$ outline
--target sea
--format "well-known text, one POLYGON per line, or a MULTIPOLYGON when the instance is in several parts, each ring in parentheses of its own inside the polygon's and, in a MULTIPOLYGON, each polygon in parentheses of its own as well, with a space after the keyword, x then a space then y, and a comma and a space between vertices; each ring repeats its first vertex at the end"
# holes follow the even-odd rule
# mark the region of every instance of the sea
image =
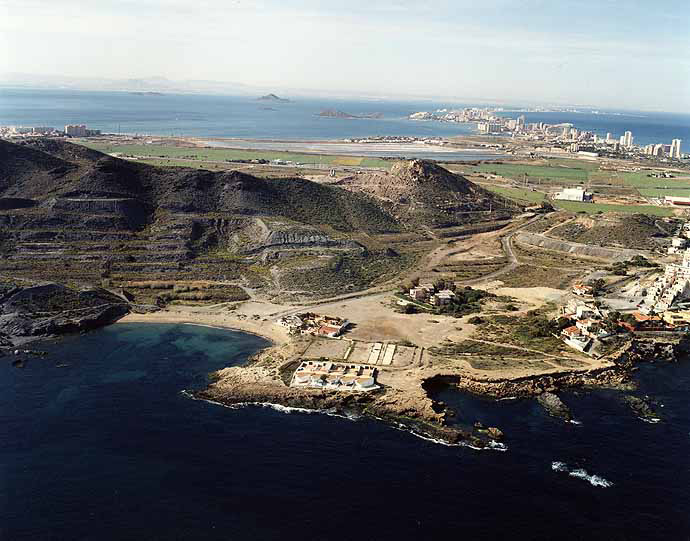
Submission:
POLYGON ((646 363, 636 373, 640 396, 648 395, 656 401, 661 420, 654 424, 639 419, 621 400, 621 392, 610 390, 577 390, 561 394, 577 421, 571 424, 549 417, 533 399, 489 400, 446 388, 435 391, 455 412, 452 422, 467 426, 478 420, 506 433, 504 449, 482 450, 427 441, 407 431, 365 418, 346 418, 258 406, 233 409, 191 398, 184 392, 205 387, 210 372, 229 365, 240 365, 268 343, 255 335, 195 325, 123 323, 85 334, 36 344, 47 355, 29 358, 24 366, 13 366, 13 357, 0 358, 0 537, 3 541, 82 540, 439 540, 686 540, 690 538, 690 361, 646 363))
MULTIPOLYGON (((323 141, 382 136, 444 137, 476 134, 476 124, 408 120, 408 116, 413 112, 472 106, 477 104, 424 101, 399 101, 384 99, 350 99, 294 97, 288 102, 259 101, 256 97, 189 94, 139 94, 127 92, 0 88, 0 125, 43 126, 62 128, 67 124, 86 124, 91 128, 113 133, 211 138, 215 137, 247 139, 293 141, 323 141), (381 118, 349 119, 317 116, 323 110, 336 110, 355 115, 380 114, 381 118)), ((626 111, 526 113, 515 111, 500 113, 512 117, 525 114, 527 122, 572 123, 579 129, 593 131, 601 136, 609 132, 618 137, 628 130, 632 132, 637 144, 662 143, 668 144, 676 137, 690 144, 690 114, 655 113, 626 111)))

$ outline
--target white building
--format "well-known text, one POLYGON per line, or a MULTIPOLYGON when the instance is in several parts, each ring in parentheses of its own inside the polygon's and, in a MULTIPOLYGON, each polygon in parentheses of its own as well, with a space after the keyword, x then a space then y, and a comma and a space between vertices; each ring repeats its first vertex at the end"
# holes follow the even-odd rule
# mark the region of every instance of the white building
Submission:
POLYGON ((671 158, 680 159, 681 157, 680 147, 681 145, 681 140, 679 139, 673 139, 672 142, 669 155, 671 158))
POLYGON ((587 202, 593 202, 593 197, 592 193, 586 191, 582 188, 566 188, 555 195, 553 199, 560 200, 572 201, 587 202))
POLYGON ((627 148, 632 148, 633 144, 633 137, 631 132, 630 131, 626 131, 623 137, 624 137, 624 141, 623 145, 627 148))
POLYGON ((75 137, 85 137, 87 134, 87 129, 86 125, 66 125, 64 130, 67 135, 75 137))
POLYGON ((673 237, 671 242, 671 246, 669 246, 668 250, 668 254, 675 254, 683 252, 687 245, 687 239, 683 237, 673 237))
POLYGON ((431 304, 438 306, 447 305, 452 303, 456 296, 454 292, 450 290, 443 290, 431 296, 431 304))
POLYGON ((690 250, 685 250, 681 264, 670 264, 666 266, 664 276, 658 279, 648 290, 642 312, 647 314, 651 312, 662 313, 666 311, 672 306, 674 302, 690 297, 690 250))

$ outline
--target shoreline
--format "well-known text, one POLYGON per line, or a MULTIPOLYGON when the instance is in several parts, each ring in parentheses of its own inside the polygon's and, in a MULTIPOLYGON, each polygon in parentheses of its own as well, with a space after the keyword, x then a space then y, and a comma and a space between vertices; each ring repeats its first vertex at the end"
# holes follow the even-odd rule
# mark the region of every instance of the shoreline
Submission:
MULTIPOLYGON (((288 343, 287 335, 276 329, 265 328, 261 325, 257 325, 250 322, 233 318, 229 320, 228 316, 219 314, 197 313, 178 311, 163 310, 144 314, 131 313, 118 320, 115 324, 122 323, 173 323, 203 326, 252 334, 268 341, 270 345, 263 349, 282 346, 288 343)), ((275 326, 269 323, 271 327, 275 326)))
POLYGON ((241 366, 228 366, 210 374, 211 381, 205 388, 190 392, 193 397, 234 408, 249 405, 258 405, 346 416, 363 416, 406 430, 422 437, 452 445, 463 444, 482 449, 498 445, 503 439, 501 428, 478 425, 462 428, 449 423, 449 409, 437 397, 438 388, 447 387, 496 400, 508 398, 533 398, 575 388, 614 388, 624 392, 635 388, 631 377, 636 363, 652 359, 675 360, 689 345, 681 339, 663 341, 640 337, 629 342, 603 365, 588 369, 572 369, 492 378, 485 374, 471 373, 466 370, 428 367, 411 368, 403 373, 379 368, 380 389, 368 392, 344 391, 317 388, 293 387, 289 385, 296 363, 311 342, 310 338, 289 336, 267 316, 248 319, 243 315, 203 312, 198 306, 126 316, 117 323, 174 323, 196 325, 249 333, 267 340, 268 344, 252 355, 241 366))

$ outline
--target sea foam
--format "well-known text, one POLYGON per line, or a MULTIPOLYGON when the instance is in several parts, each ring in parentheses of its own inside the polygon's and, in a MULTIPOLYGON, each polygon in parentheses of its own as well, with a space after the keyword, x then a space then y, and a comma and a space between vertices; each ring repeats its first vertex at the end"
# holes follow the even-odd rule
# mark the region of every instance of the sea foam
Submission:
POLYGON ((551 465, 552 471, 568 473, 569 476, 588 481, 592 486, 606 488, 613 486, 613 483, 600 476, 594 474, 590 474, 583 468, 570 469, 566 463, 557 461, 553 461, 551 465))

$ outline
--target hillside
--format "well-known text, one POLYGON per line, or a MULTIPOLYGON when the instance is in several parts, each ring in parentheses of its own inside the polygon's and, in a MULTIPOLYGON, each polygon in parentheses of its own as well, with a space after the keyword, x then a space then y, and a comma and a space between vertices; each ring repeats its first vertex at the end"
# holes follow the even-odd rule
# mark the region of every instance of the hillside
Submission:
POLYGON ((386 209, 398 219, 411 225, 420 224, 432 227, 449 227, 479 220, 490 210, 495 211, 492 220, 498 219, 495 213, 498 209, 508 215, 515 210, 515 205, 466 179, 431 162, 420 160, 396 162, 389 173, 378 172, 357 175, 342 180, 340 185, 348 189, 366 193, 378 199, 386 209))
MULTIPOLYGON (((19 145, 2 142, 3 164, 0 194, 0 276, 124 288, 133 293, 137 301, 145 303, 195 299, 217 302, 246 298, 248 294, 265 298, 308 298, 359 290, 392 278, 411 265, 421 255, 419 241, 429 240, 429 229, 473 222, 491 222, 510 215, 510 211, 496 211, 502 201, 478 186, 429 162, 399 162, 390 174, 367 174, 345 180, 340 186, 320 184, 300 178, 261 178, 235 171, 215 172, 177 167, 159 167, 117 158, 59 140, 38 140, 19 145)), ((452 229, 445 229, 438 237, 452 236, 452 229)))
POLYGON ((655 217, 641 214, 628 215, 614 214, 609 213, 604 215, 582 216, 576 216, 571 220, 551 230, 548 235, 566 240, 587 244, 618 247, 630 249, 642 249, 653 250, 666 245, 673 234, 675 225, 655 217))
POLYGON ((116 158, 59 140, 41 140, 20 145, 0 141, 3 160, 0 181, 0 274, 13 277, 130 287, 144 302, 193 296, 218 300, 247 297, 239 286, 262 290, 269 294, 280 293, 283 276, 291 294, 307 296, 320 296, 319 276, 325 276, 328 291, 358 288, 409 263, 406 257, 390 256, 374 241, 377 235, 396 234, 405 228, 368 195, 319 184, 300 178, 259 178, 237 172, 217 172, 180 168, 162 168, 116 158), (330 269, 339 266, 344 257, 350 264, 350 272, 342 275, 342 281, 334 280, 330 269))

